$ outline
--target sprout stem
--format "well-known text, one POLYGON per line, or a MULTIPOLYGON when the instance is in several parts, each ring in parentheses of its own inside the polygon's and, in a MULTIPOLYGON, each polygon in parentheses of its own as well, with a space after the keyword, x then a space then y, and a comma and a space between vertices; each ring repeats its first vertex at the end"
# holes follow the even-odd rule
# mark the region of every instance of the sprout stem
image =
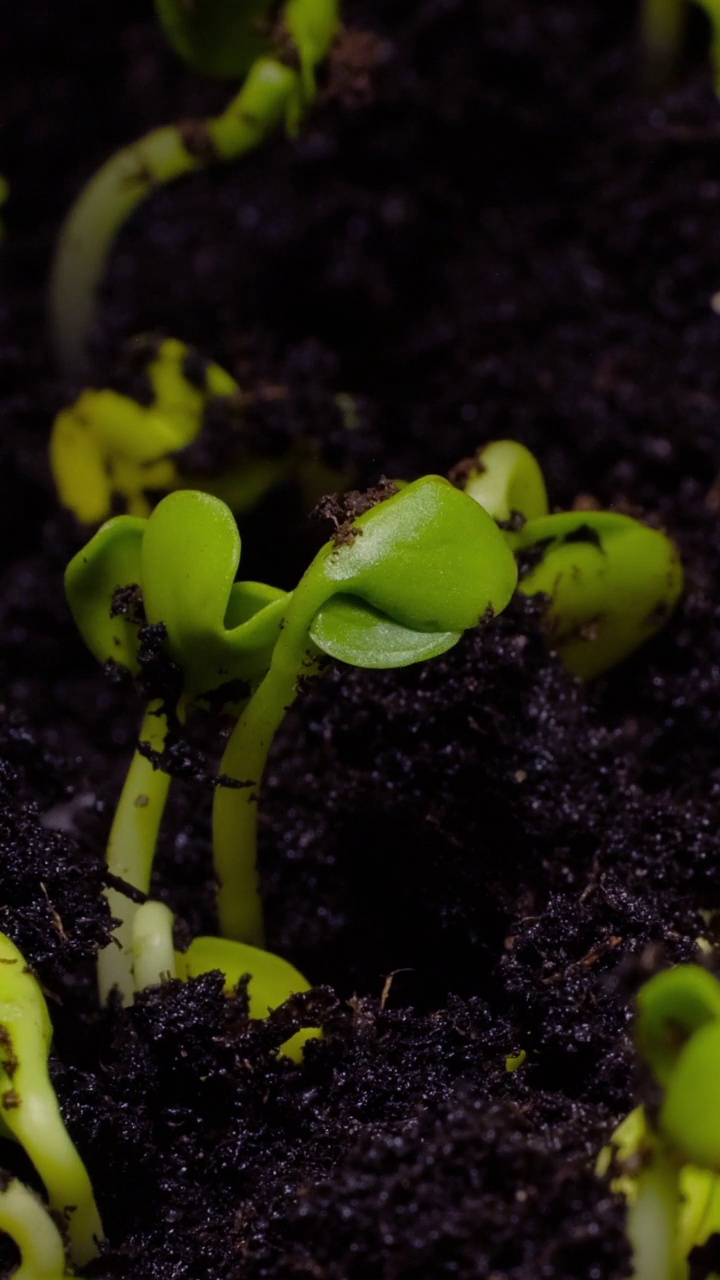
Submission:
POLYGON ((253 65, 242 88, 220 117, 159 128, 120 150, 103 165, 81 192, 62 228, 53 265, 50 284, 50 321, 54 345, 61 366, 67 373, 80 373, 86 362, 86 346, 95 313, 96 296, 111 249, 122 226, 148 195, 175 179, 218 162, 236 159, 253 149, 287 115, 298 92, 298 74, 271 58, 261 58, 253 65))
MULTIPOLYGON (((170 776, 136 750, 127 775, 113 821, 107 848, 107 866, 109 872, 143 893, 149 892, 155 848, 171 781, 170 776)), ((98 978, 100 998, 104 1004, 114 986, 119 988, 124 1004, 132 1000, 135 988, 132 969, 132 937, 134 920, 139 907, 125 895, 114 888, 107 888, 106 896, 111 912, 121 922, 113 933, 114 940, 98 956, 98 978)), ((167 721, 156 703, 152 703, 145 714, 140 731, 140 741, 148 744, 153 750, 163 751, 167 735, 167 721)))
POLYGON ((634 1269, 634 1280, 682 1280, 684 1271, 679 1254, 678 1227, 680 1202, 677 1170, 660 1150, 655 1149, 651 1162, 638 1178, 637 1197, 629 1209, 628 1234, 633 1249, 634 1269))
POLYGON ((297 696, 299 676, 311 674, 316 653, 308 634, 312 618, 334 589, 334 583, 323 574, 318 577, 308 571, 293 594, 268 672, 247 704, 230 737, 220 767, 221 774, 249 785, 234 787, 219 786, 215 793, 213 813, 213 850, 218 889, 218 914, 222 935, 260 948, 264 946, 263 911, 257 872, 257 832, 258 810, 263 774, 272 741, 285 715, 297 696))
POLYGON ((134 983, 136 992, 176 977, 176 961, 173 940, 174 915, 164 903, 157 901, 148 901, 138 908, 135 914, 132 941, 132 948, 134 983))
POLYGON ((10 1237, 21 1253, 21 1264, 12 1272, 13 1280, 61 1280, 66 1274, 65 1251, 61 1236, 44 1205, 34 1192, 13 1177, 0 1191, 0 1229, 10 1237))

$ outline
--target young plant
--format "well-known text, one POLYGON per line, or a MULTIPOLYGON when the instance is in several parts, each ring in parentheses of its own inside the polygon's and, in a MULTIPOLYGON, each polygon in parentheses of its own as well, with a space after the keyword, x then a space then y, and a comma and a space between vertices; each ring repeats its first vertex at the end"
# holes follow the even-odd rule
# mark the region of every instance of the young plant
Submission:
POLYGON ((71 210, 62 229, 53 266, 50 288, 51 329, 58 356, 66 371, 79 371, 84 364, 87 339, 93 323, 97 290, 112 246, 123 224, 146 197, 170 181, 213 164, 235 160, 255 148, 283 120, 293 132, 315 96, 315 69, 327 55, 338 26, 338 0, 286 0, 281 11, 283 28, 279 53, 274 53, 271 28, 276 8, 273 0, 204 0, 203 4, 188 5, 184 0, 158 0, 158 14, 174 49, 202 73, 223 78, 246 77, 242 89, 218 118, 184 122, 159 128, 113 155, 88 183, 71 210))
MULTIPOLYGON (((138 338, 128 345, 129 355, 144 359, 143 370, 152 391, 150 403, 141 403, 112 389, 86 389, 74 404, 57 414, 50 439, 50 466, 61 504, 74 512, 81 524, 96 525, 110 518, 119 498, 129 515, 149 516, 156 496, 181 488, 202 490, 223 499, 236 514, 253 508, 273 486, 296 477, 305 501, 312 507, 327 490, 348 484, 350 477, 322 462, 312 439, 295 439, 280 457, 260 452, 245 455, 223 472, 195 475, 181 471, 177 455, 200 437, 207 414, 223 406, 238 419, 247 400, 231 375, 176 339, 138 338)), ((344 421, 352 422, 353 398, 341 394, 335 399, 344 421)))
MULTIPOLYGON (((310 989, 310 985, 300 972, 286 960, 270 952, 231 940, 207 936, 195 938, 185 953, 174 950, 172 912, 162 903, 149 900, 139 908, 134 920, 132 945, 135 992, 169 979, 178 978, 185 981, 212 972, 222 972, 226 994, 233 992, 244 978, 248 980, 249 1015, 251 1019, 264 1019, 290 997, 310 989)), ((305 1043, 319 1034, 317 1030, 307 1029, 298 1032, 281 1046, 280 1052, 296 1061, 301 1060, 305 1043)))
POLYGON ((17 1179, 0 1172, 0 1230, 11 1238, 20 1255, 20 1263, 11 1273, 11 1280, 64 1280, 69 1273, 66 1268, 65 1250, 62 1238, 46 1208, 37 1195, 17 1179))
POLYGON ((649 1110, 638 1108, 618 1127, 610 1147, 601 1155, 600 1172, 606 1172, 613 1160, 621 1173, 614 1185, 629 1201, 628 1231, 634 1253, 634 1280, 688 1280, 688 1254, 720 1229, 720 984, 709 972, 695 965, 682 965, 653 977, 639 992, 636 1031, 637 1047, 661 1092, 659 1105, 649 1110))
MULTIPOLYGON (((152 760, 166 748, 169 723, 178 724, 193 704, 212 694, 234 706, 266 672, 281 622, 286 594, 264 584, 234 581, 240 558, 241 542, 232 513, 219 499, 192 491, 179 491, 162 500, 149 519, 121 516, 104 525, 70 563, 66 572, 66 592, 73 615, 85 642, 99 661, 119 664, 136 676, 141 672, 142 644, 149 634, 162 635, 172 684, 161 699, 151 698, 140 732, 141 747, 136 751, 115 814, 108 843, 107 862, 109 874, 144 894, 148 894, 156 843, 170 784, 169 775, 152 760), (117 609, 119 588, 135 587, 135 605, 128 610, 117 609), (138 625, 137 609, 141 595, 144 627, 138 625)), ((120 922, 112 943, 99 955, 99 981, 103 1000, 115 984, 128 1001, 133 991, 131 941, 136 904, 118 888, 110 887, 106 893, 112 913, 120 922)))
MULTIPOLYGON (((0 1115, 5 1126, 24 1149, 45 1185, 51 1207, 65 1225, 72 1259, 81 1266, 96 1255, 98 1242, 104 1234, 85 1167, 65 1127, 48 1071, 48 1060, 53 1030, 40 985, 29 971, 22 955, 8 938, 0 933, 0 1115)), ((15 1231, 8 1228, 11 1235, 19 1234, 22 1249, 33 1248, 28 1236, 31 1209, 26 1198, 17 1190, 1 1211, 12 1217, 14 1203, 18 1214, 15 1231)), ((52 1264, 59 1255, 47 1231, 43 1228, 42 1245, 39 1234, 35 1245, 52 1264)))
POLYGON ((498 441, 481 449, 471 465, 455 469, 454 479, 496 519, 506 524, 506 538, 521 564, 519 588, 526 595, 546 594, 550 599, 545 624, 549 642, 572 673, 584 679, 593 679, 622 661, 664 626, 677 604, 683 588, 683 571, 676 545, 664 534, 627 516, 611 512, 585 511, 549 514, 543 478, 533 454, 515 441, 498 441))
POLYGON ((229 740, 221 765, 221 777, 239 782, 239 786, 220 785, 214 794, 213 843, 221 933, 260 948, 264 934, 256 865, 257 816, 263 773, 274 735, 297 694, 301 678, 318 672, 317 658, 323 654, 355 666, 371 668, 401 667, 442 654, 491 613, 499 613, 509 602, 518 577, 514 560, 498 528, 481 507, 438 476, 429 476, 401 488, 338 531, 337 537, 320 550, 284 607, 282 625, 267 673, 244 708, 229 740))

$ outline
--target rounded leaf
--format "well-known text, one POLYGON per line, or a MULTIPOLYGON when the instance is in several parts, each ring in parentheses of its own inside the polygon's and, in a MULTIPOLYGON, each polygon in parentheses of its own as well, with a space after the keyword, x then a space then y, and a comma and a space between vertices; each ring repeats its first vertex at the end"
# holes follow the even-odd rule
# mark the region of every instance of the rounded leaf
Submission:
POLYGON ((316 568, 343 593, 357 596, 387 618, 409 629, 425 632, 460 633, 479 624, 489 610, 498 614, 509 602, 518 578, 515 560, 495 522, 482 507, 439 476, 428 476, 408 485, 358 518, 349 533, 350 542, 337 548, 330 543, 315 561, 316 568))
POLYGON ((666 1085, 690 1037, 710 1021, 720 1021, 720 983, 711 973, 699 966, 686 964, 657 974, 640 988, 637 999, 636 1041, 640 1052, 660 1084, 666 1085))
POLYGON ((438 656, 452 647, 460 638, 460 632, 428 632, 416 631, 394 622, 360 600, 351 596, 339 595, 331 598, 317 613, 310 628, 310 636, 315 645, 325 654, 349 665, 372 669, 399 668, 438 656))
POLYGON ((531 552, 540 558, 520 581, 520 588, 527 596, 545 592, 553 600, 546 619, 549 644, 558 652, 571 672, 585 679, 596 677, 620 662, 664 626, 676 605, 683 587, 683 574, 677 547, 666 535, 629 517, 607 512, 570 512, 529 521, 520 532, 509 536, 509 541, 518 553, 531 552))
POLYGON ((711 1020, 693 1034, 679 1057, 667 1082, 659 1122, 661 1132, 686 1162, 720 1173, 720 1020, 711 1020))
POLYGON ((528 521, 548 514, 549 508, 546 488, 542 471, 534 455, 524 445, 512 440, 498 440, 490 443, 477 452, 472 468, 464 475, 461 485, 463 491, 475 500, 497 521, 508 522, 516 511, 528 521))
POLYGON ((218 499, 197 491, 188 490, 170 494, 160 502, 147 522, 142 547, 142 580, 146 615, 149 623, 163 623, 167 629, 167 644, 172 656, 184 671, 191 694, 217 683, 215 640, 223 635, 229 598, 240 557, 240 538, 235 521, 228 507, 218 499))
POLYGON ((156 0, 156 11, 168 41, 176 53, 197 72, 220 79, 238 79, 245 75, 256 58, 269 50, 269 24, 275 9, 274 0, 170 0, 156 0))
POLYGON ((112 660, 134 673, 138 672, 137 653, 137 626, 121 615, 111 617, 115 593, 119 588, 142 584, 141 548, 147 521, 139 517, 119 516, 102 526, 84 548, 73 557, 66 569, 65 578, 66 596, 76 624, 88 648, 100 663, 112 660))

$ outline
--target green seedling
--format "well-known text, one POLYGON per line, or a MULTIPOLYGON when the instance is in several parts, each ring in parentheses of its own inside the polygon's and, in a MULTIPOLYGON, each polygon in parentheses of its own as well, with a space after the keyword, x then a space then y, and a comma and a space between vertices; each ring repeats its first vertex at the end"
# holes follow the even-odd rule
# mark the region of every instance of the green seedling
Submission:
MULTIPOLYGON (((39 984, 29 971, 22 955, 9 939, 0 933, 0 1113, 6 1127, 24 1149, 45 1185, 50 1205, 66 1226, 72 1260, 82 1266, 95 1256, 103 1231, 85 1167, 65 1127, 48 1071, 52 1029, 47 1007, 39 984)), ((45 1232, 44 1248, 52 1259, 57 1256, 45 1232)), ((27 1231, 29 1209, 25 1203, 24 1216, 18 1230, 27 1231)), ((16 1204, 23 1198, 18 1191, 11 1201, 16 1204)))
POLYGON ((230 738, 221 765, 221 775, 245 784, 239 787, 220 786, 214 795, 213 842, 221 932, 226 936, 261 948, 264 934, 256 867, 257 815, 262 778, 270 746, 289 706, 295 701, 301 677, 316 674, 318 655, 326 655, 351 665, 370 668, 400 667, 441 655, 487 615, 505 609, 518 577, 514 560, 498 528, 483 509, 440 477, 429 476, 406 486, 366 512, 319 552, 285 606, 281 631, 274 648, 269 669, 243 711, 230 738))
MULTIPOLYGON (((121 516, 105 524, 68 566, 65 583, 68 600, 82 637, 98 661, 118 663, 136 676, 140 670, 140 646, 144 633, 133 617, 114 608, 119 588, 134 586, 140 590, 145 624, 164 626, 165 648, 178 673, 174 700, 150 703, 140 731, 140 743, 161 754, 166 745, 169 721, 182 721, 190 707, 210 695, 234 707, 266 672, 284 611, 285 593, 261 583, 234 581, 240 558, 241 542, 232 513, 219 499, 192 491, 179 491, 162 500, 149 519, 121 516)), ((142 893, 148 893, 156 844, 171 778, 139 749, 133 758, 112 825, 107 852, 108 871, 142 893)), ((116 888, 107 889, 112 915, 120 921, 111 944, 99 956, 99 980, 103 1000, 115 984, 127 1001, 133 992, 131 942, 135 904, 116 888)))
POLYGON ((45 1206, 36 1194, 19 1181, 0 1172, 0 1230, 9 1236, 17 1248, 20 1255, 20 1263, 10 1274, 12 1280, 64 1280, 70 1273, 66 1268, 65 1251, 62 1238, 45 1206))
POLYGON ((507 524, 507 542, 521 562, 520 590, 527 595, 546 594, 550 599, 545 624, 549 642, 572 673, 586 680, 595 678, 625 659, 664 626, 677 604, 683 588, 683 574, 677 547, 665 534, 629 517, 611 512, 585 511, 547 514, 547 499, 540 469, 532 453, 514 441, 499 441, 480 450, 471 469, 462 468, 455 478, 496 519, 507 524))
MULTIPOLYGON (((199 937, 194 939, 186 952, 175 952, 173 942, 173 915, 163 903, 149 901, 140 907, 135 917, 133 932, 134 979, 136 991, 172 978, 187 980, 212 972, 222 972, 227 994, 233 992, 244 978, 248 979, 249 1016, 253 1019, 262 1019, 292 996, 310 989, 310 984, 289 962, 274 954, 236 941, 212 937, 199 937)), ((319 1034, 318 1030, 309 1029, 298 1032, 281 1046, 280 1052, 296 1061, 301 1060, 305 1043, 319 1034)))
POLYGON ((600 1172, 607 1172, 613 1159, 621 1171, 613 1187, 626 1195, 629 1203, 628 1233, 634 1250, 634 1280, 689 1280, 688 1258, 692 1249, 703 1244, 720 1229, 720 983, 708 971, 693 965, 683 965, 653 977, 639 992, 636 1031, 637 1046, 662 1092, 659 1107, 651 1116, 642 1107, 635 1110, 614 1133, 611 1146, 601 1154, 600 1172))
POLYGON ((217 163, 233 161, 255 148, 283 121, 293 133, 315 96, 315 70, 326 57, 338 26, 338 0, 286 0, 281 10, 284 48, 275 54, 270 28, 277 8, 272 0, 208 0, 203 4, 189 5, 182 0, 158 0, 158 13, 174 49, 200 71, 220 77, 246 76, 241 90, 219 117, 160 127, 115 154, 99 170, 78 197, 62 229, 53 266, 50 290, 50 313, 53 336, 59 358, 66 371, 79 371, 85 362, 86 344, 93 320, 97 291, 110 251, 123 224, 146 198, 164 184, 217 163))
MULTIPOLYGON (((291 478, 297 479, 305 503, 312 507, 324 493, 349 485, 351 477, 324 463, 311 439, 296 439, 281 456, 249 454, 222 473, 197 475, 181 470, 178 454, 199 438, 208 411, 224 405, 228 413, 239 417, 248 400, 232 377, 217 364, 204 360, 187 345, 175 339, 156 341, 142 337, 129 344, 128 352, 147 357, 144 370, 152 392, 150 404, 143 404, 110 388, 84 390, 74 404, 57 414, 51 435, 49 453, 52 474, 61 504, 72 511, 81 524, 96 525, 110 518, 120 501, 129 515, 148 516, 157 497, 180 488, 201 490, 223 499, 236 514, 253 508, 273 487, 291 478)), ((353 400, 349 395, 336 396, 339 411, 349 431, 353 429, 353 400)))
MULTIPOLYGON (((81 523, 95 525, 111 516, 115 497, 122 499, 130 515, 147 516, 151 510, 150 492, 166 492, 181 487, 195 487, 180 475, 175 456, 199 436, 206 411, 216 402, 240 402, 240 387, 219 365, 208 362, 203 365, 204 388, 185 373, 193 354, 185 344, 171 338, 160 342, 147 364, 147 373, 153 394, 152 402, 146 406, 111 389, 85 390, 73 405, 57 414, 50 441, 51 469, 62 505, 72 510, 81 523)), ((240 505, 249 505, 276 480, 277 462, 249 465, 242 478, 245 491, 236 495, 240 505)))

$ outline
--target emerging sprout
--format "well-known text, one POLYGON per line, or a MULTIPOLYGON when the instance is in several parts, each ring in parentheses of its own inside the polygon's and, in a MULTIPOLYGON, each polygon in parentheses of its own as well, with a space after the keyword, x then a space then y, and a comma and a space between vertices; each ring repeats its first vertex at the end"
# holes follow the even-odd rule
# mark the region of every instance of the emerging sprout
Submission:
MULTIPOLYGON (((173 915, 163 903, 148 901, 138 909, 134 920, 132 945, 135 989, 139 991, 170 978, 186 980, 217 971, 223 974, 226 993, 232 993, 243 979, 248 978, 249 1017, 253 1019, 264 1019, 291 996, 309 990, 310 985, 300 972, 287 961, 272 953, 235 941, 212 937, 199 937, 194 939, 186 952, 175 952, 173 944, 173 915)), ((300 1062, 305 1043, 319 1034, 316 1030, 308 1029, 296 1033, 281 1048, 280 1053, 300 1062)))
POLYGON ((633 1248, 635 1280, 686 1280, 688 1254, 720 1229, 720 983, 704 969, 693 965, 683 965, 653 977, 639 992, 636 1037, 639 1050, 663 1092, 658 1110, 652 1116, 641 1107, 629 1115, 613 1136, 612 1145, 601 1155, 600 1172, 606 1172, 613 1157, 622 1172, 614 1185, 627 1196, 630 1205, 628 1231, 633 1248))
POLYGON ((455 645, 465 630, 477 626, 489 612, 498 613, 507 606, 516 582, 516 565, 497 527, 482 508, 439 477, 429 476, 401 488, 398 492, 367 511, 318 553, 285 607, 282 627, 267 673, 242 712, 222 759, 221 775, 242 783, 240 787, 219 786, 214 799, 213 842, 221 932, 226 936, 262 947, 263 925, 256 867, 257 813, 261 783, 270 745, 285 714, 297 695, 300 677, 315 674, 317 654, 325 654, 355 666, 374 668, 401 667, 439 655, 455 645))
MULTIPOLYGON (((95 1256, 103 1231, 86 1170, 64 1124, 48 1070, 52 1028, 45 1001, 39 984, 29 971, 21 954, 8 938, 0 934, 0 1111, 6 1127, 20 1143, 34 1165, 45 1186, 51 1206, 66 1225, 72 1258, 81 1266, 95 1256)), ((23 1222, 28 1223, 28 1206, 25 1202, 23 1222)), ((23 1199, 18 1192, 14 1198, 16 1203, 23 1199)), ((51 1247, 46 1233, 45 1248, 51 1247)))
POLYGON ((545 622, 549 642, 573 674, 591 680, 619 663, 664 626, 677 604, 683 585, 683 573, 676 545, 662 533, 630 517, 610 512, 583 511, 548 514, 545 490, 538 464, 531 453, 516 442, 500 440, 479 451, 474 468, 456 470, 456 480, 497 519, 510 523, 506 536, 521 565, 520 590, 527 595, 543 593, 551 598, 545 622))
POLYGON ((12 1239, 20 1254, 20 1263, 11 1274, 12 1280, 63 1280, 68 1274, 65 1263, 65 1251, 62 1238, 46 1208, 37 1195, 15 1178, 9 1177, 0 1171, 0 1230, 12 1239))
POLYGON ((118 231, 141 202, 157 188, 184 175, 219 162, 234 160, 253 149, 283 120, 293 131, 315 95, 314 72, 326 56, 338 26, 338 0, 287 0, 281 10, 289 52, 276 56, 257 19, 272 19, 276 6, 269 0, 211 0, 201 5, 188 5, 181 0, 158 0, 159 15, 175 50, 204 72, 222 77, 247 75, 242 88, 220 117, 161 127, 116 153, 99 170, 78 197, 62 229, 53 267, 50 291, 51 327, 59 358, 66 370, 78 370, 84 364, 85 348, 94 313, 96 292, 118 231))
MULTIPOLYGON (((161 753, 166 745, 169 718, 182 719, 193 703, 225 686, 229 703, 235 703, 266 672, 280 624, 286 594, 261 583, 233 582, 240 558, 240 538, 232 514, 222 502, 205 494, 182 490, 163 499, 148 520, 127 516, 108 521, 70 563, 66 572, 66 592, 73 616, 87 645, 101 663, 111 660, 137 675, 140 669, 140 645, 147 632, 138 627, 138 616, 116 608, 118 588, 134 586, 141 592, 144 623, 162 627, 167 653, 174 663, 177 682, 172 703, 151 700, 140 733, 144 748, 135 752, 112 825, 107 852, 108 871, 137 890, 148 893, 157 837, 171 782, 167 773, 153 765, 147 751, 161 753)), ((106 892, 112 913, 122 921, 115 934, 117 943, 102 951, 98 960, 101 995, 104 999, 116 983, 127 1000, 132 995, 131 938, 135 904, 112 887, 106 892)))

